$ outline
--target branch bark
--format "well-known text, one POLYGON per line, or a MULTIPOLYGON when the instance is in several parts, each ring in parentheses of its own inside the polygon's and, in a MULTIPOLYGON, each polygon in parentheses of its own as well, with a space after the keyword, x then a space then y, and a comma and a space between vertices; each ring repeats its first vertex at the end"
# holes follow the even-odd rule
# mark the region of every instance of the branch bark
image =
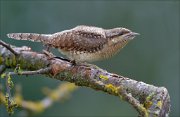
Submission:
POLYGON ((43 70, 48 68, 48 71, 43 73, 42 74, 54 79, 71 82, 79 86, 84 86, 89 87, 96 90, 100 90, 108 93, 112 95, 118 96, 132 105, 142 117, 153 116, 162 117, 169 116, 170 108, 170 97, 168 92, 165 87, 158 87, 131 79, 126 77, 108 72, 102 69, 90 64, 86 65, 80 64, 82 65, 74 65, 67 61, 62 60, 55 58, 51 59, 45 54, 32 51, 29 47, 20 47, 10 46, 14 50, 17 55, 13 54, 12 51, 5 47, 0 45, 0 65, 8 68, 15 69, 18 63, 21 69, 32 71, 43 70))

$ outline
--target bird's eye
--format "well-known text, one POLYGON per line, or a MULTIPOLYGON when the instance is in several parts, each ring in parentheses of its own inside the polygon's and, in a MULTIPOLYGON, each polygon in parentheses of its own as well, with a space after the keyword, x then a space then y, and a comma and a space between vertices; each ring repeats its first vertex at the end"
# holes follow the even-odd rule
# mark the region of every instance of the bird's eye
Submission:
POLYGON ((123 29, 125 28, 121 29, 121 33, 120 31, 119 35, 123 35, 131 32, 129 31, 131 30, 123 29))
POLYGON ((125 28, 116 28, 112 29, 106 30, 106 37, 108 38, 112 38, 120 36, 131 32, 131 31, 125 28))

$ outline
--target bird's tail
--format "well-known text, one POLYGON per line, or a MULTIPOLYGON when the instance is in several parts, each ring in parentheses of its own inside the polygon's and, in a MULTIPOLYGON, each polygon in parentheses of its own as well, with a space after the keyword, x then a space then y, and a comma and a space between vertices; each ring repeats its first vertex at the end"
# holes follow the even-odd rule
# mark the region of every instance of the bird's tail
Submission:
POLYGON ((48 43, 49 38, 50 40, 51 34, 44 34, 30 33, 10 33, 6 35, 8 36, 8 37, 13 39, 20 40, 27 40, 39 42, 42 42, 46 44, 47 41, 48 43))

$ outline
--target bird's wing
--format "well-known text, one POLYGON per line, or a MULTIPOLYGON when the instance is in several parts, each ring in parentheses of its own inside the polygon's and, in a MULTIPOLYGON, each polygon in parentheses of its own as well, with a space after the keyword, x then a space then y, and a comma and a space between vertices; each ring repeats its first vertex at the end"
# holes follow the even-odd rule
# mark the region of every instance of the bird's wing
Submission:
MULTIPOLYGON (((104 44, 107 43, 107 39, 105 38, 105 34, 103 30, 104 29, 92 27, 86 26, 77 26, 79 27, 75 27, 75 28, 68 31, 65 31, 63 35, 61 32, 59 39, 58 39, 54 39, 57 40, 56 43, 59 43, 58 48, 59 48, 66 51, 72 51, 87 52, 94 52, 99 50, 102 49, 104 44)), ((58 38, 58 36, 56 37, 58 38)))

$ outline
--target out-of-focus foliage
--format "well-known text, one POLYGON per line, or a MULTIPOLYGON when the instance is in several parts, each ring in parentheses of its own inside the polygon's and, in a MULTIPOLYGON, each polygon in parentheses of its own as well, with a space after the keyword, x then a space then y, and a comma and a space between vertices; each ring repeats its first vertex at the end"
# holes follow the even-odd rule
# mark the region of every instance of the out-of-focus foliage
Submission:
MULTIPOLYGON (((18 41, 6 38, 6 33, 17 32, 52 33, 72 28, 78 25, 91 25, 106 28, 125 27, 141 34, 141 35, 137 37, 131 42, 117 55, 111 59, 93 63, 111 72, 119 74, 141 81, 158 86, 165 86, 169 91, 171 98, 171 116, 176 116, 180 115, 179 111, 180 107, 179 78, 179 34, 180 30, 179 25, 179 9, 180 5, 178 1, 164 1, 116 1, 52 1, 1 1, 0 7, 1 19, 0 28, 1 26, 0 35, 2 40, 9 43, 17 46, 21 46, 25 45, 33 48, 33 50, 40 51, 44 47, 39 43, 34 43, 27 41, 18 41)), ((44 112, 38 115, 42 117, 51 115, 56 116, 121 116, 132 116, 137 114, 135 110, 130 105, 123 101, 121 101, 116 97, 89 89, 90 88, 81 87, 73 94, 71 99, 64 103, 57 103, 55 104, 44 112)), ((47 87, 54 88, 61 82, 54 80, 35 75, 37 76, 26 77, 22 76, 13 79, 14 84, 18 83, 22 85, 24 98, 30 100, 37 100, 44 97, 41 92, 41 87, 47 87)), ((6 116, 7 114, 4 106, 0 106, 0 116, 6 116)), ((23 113, 20 109, 15 111, 15 113, 12 117, 23 115, 23 113)), ((52 51, 59 56, 61 55, 55 50, 52 51)), ((2 78, 1 81, 3 83, 2 78)))

